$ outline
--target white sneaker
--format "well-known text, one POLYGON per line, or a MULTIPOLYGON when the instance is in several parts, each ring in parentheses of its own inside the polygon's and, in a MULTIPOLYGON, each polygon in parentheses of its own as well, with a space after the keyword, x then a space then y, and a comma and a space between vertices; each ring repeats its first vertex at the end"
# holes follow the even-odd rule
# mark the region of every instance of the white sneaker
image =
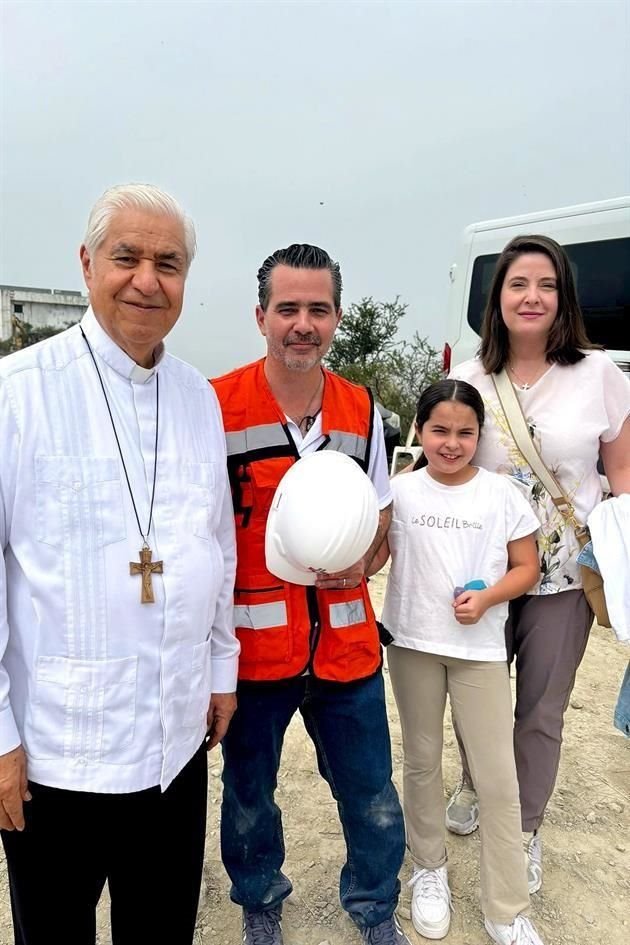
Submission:
POLYGON ((523 833, 523 845, 527 867, 527 874, 529 893, 532 894, 536 892, 541 888, 543 871, 542 862, 542 840, 537 830, 532 833, 523 833))
POLYGON ((485 929, 493 940, 498 945, 544 945, 530 919, 522 915, 518 915, 510 925, 506 925, 494 923, 487 919, 484 920, 485 929))
POLYGON ((469 835, 479 827, 479 805, 477 795, 474 788, 460 780, 449 800, 446 809, 445 823, 448 830, 453 833, 460 835, 469 835))
POLYGON ((448 885, 447 868, 445 864, 437 869, 427 869, 414 867, 413 875, 408 884, 412 889, 411 917, 413 925, 417 932, 426 938, 435 940, 444 938, 448 934, 452 907, 450 890, 448 885))

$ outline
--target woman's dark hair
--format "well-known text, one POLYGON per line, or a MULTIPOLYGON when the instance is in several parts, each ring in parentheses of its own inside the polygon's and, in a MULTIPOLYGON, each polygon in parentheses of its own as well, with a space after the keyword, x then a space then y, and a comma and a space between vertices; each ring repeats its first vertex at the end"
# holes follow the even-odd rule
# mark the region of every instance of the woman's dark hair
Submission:
MULTIPOLYGON (((485 416, 485 410, 482 397, 474 386, 462 380, 445 379, 432 384, 421 393, 417 404, 415 421, 419 430, 428 421, 435 407, 446 401, 455 401, 471 408, 476 415, 480 432, 483 427, 485 416)), ((427 465, 427 458, 423 452, 413 466, 414 471, 427 465)))
POLYGON ((514 238, 506 245, 497 262, 481 326, 481 342, 479 353, 486 374, 501 372, 509 358, 509 334, 501 314, 500 297, 507 271, 513 262, 523 254, 542 253, 550 259, 556 274, 558 302, 558 311, 548 335, 546 353, 548 361, 566 365, 576 363, 586 356, 580 349, 600 348, 590 343, 587 335, 569 259, 564 249, 553 239, 540 235, 522 235, 514 238))

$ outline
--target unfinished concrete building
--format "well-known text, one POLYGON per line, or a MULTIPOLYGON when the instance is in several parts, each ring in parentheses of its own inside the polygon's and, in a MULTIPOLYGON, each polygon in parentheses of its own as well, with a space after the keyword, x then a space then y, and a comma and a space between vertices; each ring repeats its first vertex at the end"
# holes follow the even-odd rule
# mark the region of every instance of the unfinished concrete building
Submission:
POLYGON ((35 329, 50 327, 61 329, 80 320, 89 303, 88 298, 78 291, 4 285, 0 285, 0 340, 7 339, 18 331, 20 325, 29 324, 35 329))

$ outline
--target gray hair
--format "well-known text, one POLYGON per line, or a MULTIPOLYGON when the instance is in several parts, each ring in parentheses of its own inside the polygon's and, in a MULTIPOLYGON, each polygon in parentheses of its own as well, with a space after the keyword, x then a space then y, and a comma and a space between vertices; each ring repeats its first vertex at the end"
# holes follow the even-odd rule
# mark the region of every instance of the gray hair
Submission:
POLYGON ((332 260, 328 253, 319 247, 308 244, 293 244, 286 248, 277 250, 263 262, 257 274, 258 282, 258 297, 261 308, 266 312, 271 293, 271 277, 273 269, 279 265, 317 270, 326 269, 331 273, 333 287, 334 307, 339 310, 341 303, 342 281, 339 263, 332 260))
POLYGON ((90 256, 101 246, 106 237, 107 230, 114 214, 121 210, 131 209, 171 216, 183 225, 187 268, 189 267, 196 253, 196 236, 193 223, 175 199, 169 194, 153 185, 131 183, 112 187, 105 191, 95 204, 90 213, 83 242, 90 256))

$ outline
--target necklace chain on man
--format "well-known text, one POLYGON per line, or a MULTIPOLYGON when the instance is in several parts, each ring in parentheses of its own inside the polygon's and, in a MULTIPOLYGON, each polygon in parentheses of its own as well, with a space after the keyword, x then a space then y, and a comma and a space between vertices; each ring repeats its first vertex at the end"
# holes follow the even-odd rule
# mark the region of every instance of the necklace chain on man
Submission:
POLYGON ((304 424, 304 435, 309 432, 314 423, 316 418, 320 411, 319 409, 313 414, 309 413, 312 405, 316 400, 324 381, 324 376, 320 373, 320 377, 318 380, 317 386, 306 407, 305 412, 299 421, 295 421, 298 428, 301 430, 304 424))
POLYGON ((139 532, 143 542, 142 547, 139 552, 140 562, 129 562, 130 570, 130 575, 140 574, 142 578, 141 587, 141 603, 154 603, 152 580, 152 573, 163 573, 163 561, 152 562, 152 551, 148 543, 152 522, 156 484, 159 425, 159 375, 156 374, 156 411, 154 453, 153 477, 148 524, 145 534, 142 529, 137 508, 113 415, 102 376, 93 351, 82 326, 79 326, 97 373, 112 427, 124 473, 139 532))

